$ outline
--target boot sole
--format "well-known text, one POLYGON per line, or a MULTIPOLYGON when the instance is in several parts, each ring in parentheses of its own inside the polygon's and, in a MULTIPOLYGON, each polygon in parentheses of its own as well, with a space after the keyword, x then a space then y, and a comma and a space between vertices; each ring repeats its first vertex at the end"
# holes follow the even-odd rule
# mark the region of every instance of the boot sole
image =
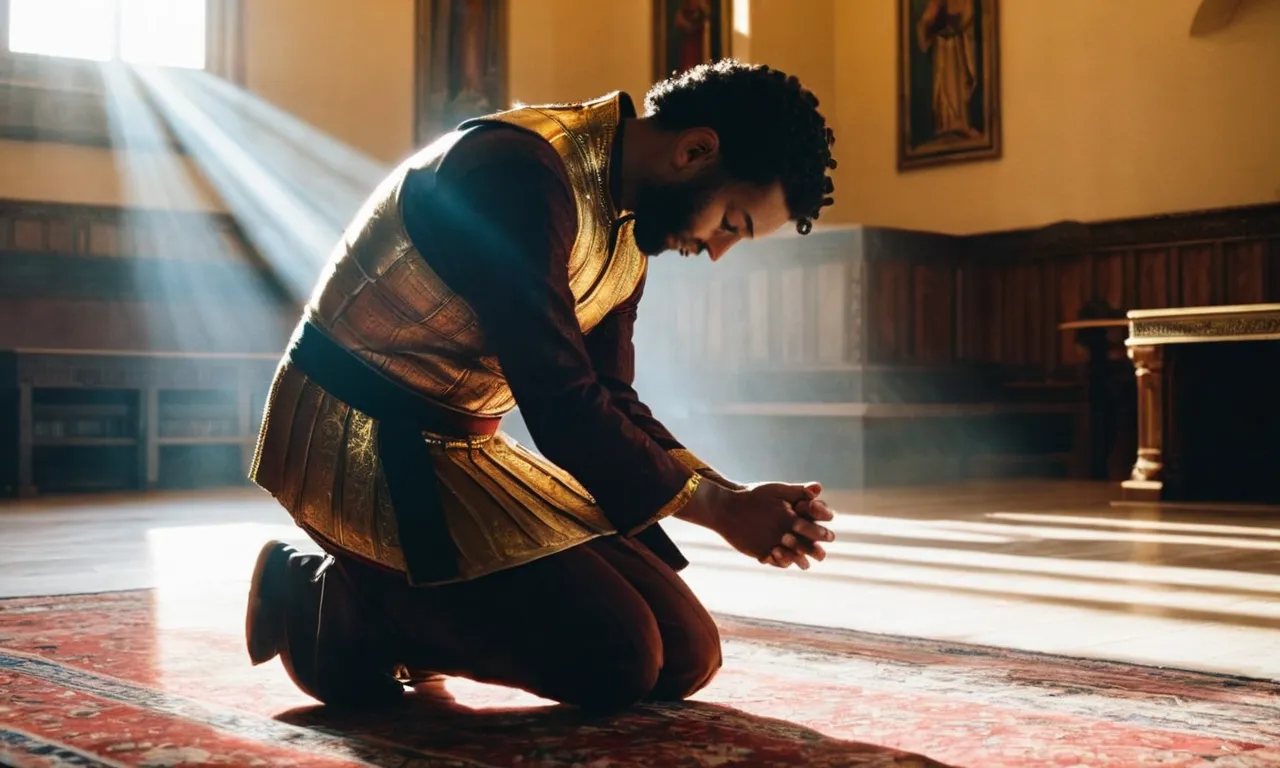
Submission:
POLYGON ((253 572, 246 611, 245 628, 246 644, 251 662, 255 666, 265 663, 278 655, 285 641, 286 624, 282 606, 268 606, 272 598, 283 597, 266 594, 269 581, 278 589, 284 586, 286 576, 284 572, 288 562, 288 545, 274 540, 266 543, 260 551, 253 572))

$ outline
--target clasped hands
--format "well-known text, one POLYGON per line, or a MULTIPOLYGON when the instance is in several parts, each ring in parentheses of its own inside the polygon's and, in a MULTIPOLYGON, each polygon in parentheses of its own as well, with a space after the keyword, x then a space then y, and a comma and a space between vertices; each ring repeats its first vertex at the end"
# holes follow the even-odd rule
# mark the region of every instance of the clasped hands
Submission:
POLYGON ((810 558, 821 562, 827 555, 821 543, 834 541, 834 533, 822 524, 833 519, 834 515, 825 502, 819 499, 822 489, 819 483, 797 484, 773 482, 753 485, 741 490, 729 490, 710 483, 702 483, 686 513, 679 516, 716 531, 735 549, 763 563, 782 568, 796 565, 802 569, 810 568, 810 558))

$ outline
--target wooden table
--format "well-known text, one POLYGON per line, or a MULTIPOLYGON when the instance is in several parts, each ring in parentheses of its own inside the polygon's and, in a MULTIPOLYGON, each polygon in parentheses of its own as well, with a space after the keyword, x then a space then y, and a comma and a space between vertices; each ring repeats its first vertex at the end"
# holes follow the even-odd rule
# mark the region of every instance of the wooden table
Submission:
POLYGON ((1276 472, 1280 433, 1280 406, 1275 396, 1280 359, 1280 303, 1130 311, 1127 353, 1134 365, 1138 400, 1138 451, 1129 480, 1122 482, 1122 499, 1146 501, 1199 500, 1280 502, 1280 473, 1276 472))

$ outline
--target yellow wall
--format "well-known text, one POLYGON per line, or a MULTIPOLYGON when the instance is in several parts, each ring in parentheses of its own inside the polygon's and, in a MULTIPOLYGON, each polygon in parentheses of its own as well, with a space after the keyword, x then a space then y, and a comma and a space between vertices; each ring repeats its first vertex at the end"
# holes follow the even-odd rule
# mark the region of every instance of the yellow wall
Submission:
MULTIPOLYGON (((530 103, 579 100, 614 90, 627 90, 639 101, 653 81, 653 0, 510 0, 509 82, 512 99, 530 103)), ((735 23, 733 54, 739 58, 764 62, 800 76, 825 102, 834 103, 834 36, 828 33, 837 0, 733 0, 735 23), (796 17, 797 5, 803 6, 803 24, 796 17)))
MULTIPOLYGON (((738 31, 734 36, 733 55, 745 61, 766 64, 798 77, 804 85, 818 97, 820 110, 837 136, 835 151, 839 161, 844 133, 840 119, 844 94, 839 91, 836 78, 837 46, 845 42, 837 38, 833 25, 837 7, 851 5, 850 0, 738 0, 734 7, 734 24, 738 31)), ((827 225, 849 222, 850 199, 838 193, 845 188, 845 168, 841 167, 832 173, 837 189, 836 204, 823 212, 819 223, 827 225)))
POLYGON ((118 152, 101 148, 37 142, 0 140, 0 198, 68 203, 187 210, 222 210, 222 203, 190 160, 172 153, 118 152))
POLYGON ((628 91, 639 103, 652 80, 652 0, 509 0, 509 37, 508 70, 509 95, 513 101, 534 104, 582 100, 617 90, 628 91))
MULTIPOLYGON (((823 223, 856 223, 963 233, 1036 226, 1065 219, 1098 220, 1280 200, 1280 142, 1274 138, 1280 119, 1280 2, 1245 3, 1233 26, 1206 39, 1192 39, 1187 32, 1200 0, 1074 0, 1064 3, 1006 0, 1000 4, 1004 154, 1000 160, 899 173, 896 166, 897 53, 896 0, 735 0, 734 55, 795 73, 816 93, 837 136, 836 206, 823 217, 823 223)), ((651 81, 651 5, 649 0, 511 0, 510 96, 530 103, 579 99, 622 88, 639 97, 651 81)))
MULTIPOLYGON (((579 100, 617 90, 629 91, 642 110, 641 99, 653 80, 653 0, 510 0, 509 82, 511 99, 531 104, 579 100)), ((742 60, 766 63, 799 77, 819 98, 828 121, 838 129, 834 19, 836 6, 854 0, 732 0, 734 27, 732 54, 742 60)), ((846 221, 838 204, 824 216, 823 223, 846 221)), ((837 184, 842 186, 839 170, 836 175, 837 184)))
POLYGON ((878 2, 837 2, 834 21, 839 39, 835 71, 838 105, 841 213, 859 223, 963 233, 1035 226, 1065 219, 1094 220, 1277 201, 1280 188, 1280 2, 1245 3, 1234 25, 1210 38, 1192 39, 1187 32, 1200 0, 1072 0, 1065 2, 1006 0, 1000 4, 1005 157, 998 161, 899 173, 896 169, 896 2, 878 2))
POLYGON ((248 90, 381 161, 391 163, 403 158, 413 149, 413 56, 414 0, 253 0, 245 3, 245 65, 248 90))
MULTIPOLYGON (((1199 0, 1072 0, 1064 3, 1006 0, 1000 4, 1005 156, 999 160, 899 173, 896 167, 896 0, 735 0, 735 55, 797 73, 818 95, 837 136, 837 203, 822 223, 860 223, 962 233, 1035 226, 1064 219, 1095 220, 1280 200, 1280 98, 1280 2, 1246 2, 1234 26, 1205 39, 1190 39, 1188 29, 1199 0)), ((246 67, 249 89, 386 163, 412 151, 414 0, 254 0, 246 5, 246 67)), ((652 0, 510 0, 509 92, 512 99, 532 103, 582 99, 622 88, 641 98, 652 77, 652 0)), ((107 150, 0 142, 0 196, 113 203, 124 201, 121 166, 107 150)), ((215 198, 185 160, 171 160, 196 187, 177 207, 209 207, 215 198)))

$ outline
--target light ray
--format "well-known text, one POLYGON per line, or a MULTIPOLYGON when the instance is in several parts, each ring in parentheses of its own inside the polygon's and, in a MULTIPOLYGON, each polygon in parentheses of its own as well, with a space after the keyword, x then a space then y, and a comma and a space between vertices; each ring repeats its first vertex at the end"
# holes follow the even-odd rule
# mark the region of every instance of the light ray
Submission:
POLYGON ((279 114, 259 103, 251 94, 228 95, 236 91, 204 72, 138 67, 136 72, 152 101, 214 187, 270 269, 295 303, 305 303, 327 258, 353 216, 388 169, 380 169, 366 157, 294 119, 279 121, 279 114))
POLYGON ((1280 527, 1272 527, 1182 522, 1165 520, 1153 520, 1082 515, 1058 515, 1031 513, 996 512, 985 515, 988 519, 1018 522, 1032 522, 1051 525, 1097 527, 1192 534, 1208 534, 1280 538, 1280 527))
POLYGON ((116 62, 101 66, 105 89, 108 124, 122 181, 125 205, 124 228, 129 235, 130 263, 137 267, 133 283, 143 295, 142 305, 147 317, 139 343, 143 348, 177 351, 244 351, 262 332, 253 325, 258 312, 238 312, 227 305, 228 296, 241 305, 263 309, 278 302, 250 264, 242 261, 220 236, 214 214, 197 210, 144 210, 136 204, 141 200, 189 201, 200 198, 193 179, 170 145, 169 136, 138 87, 129 68, 116 62))

